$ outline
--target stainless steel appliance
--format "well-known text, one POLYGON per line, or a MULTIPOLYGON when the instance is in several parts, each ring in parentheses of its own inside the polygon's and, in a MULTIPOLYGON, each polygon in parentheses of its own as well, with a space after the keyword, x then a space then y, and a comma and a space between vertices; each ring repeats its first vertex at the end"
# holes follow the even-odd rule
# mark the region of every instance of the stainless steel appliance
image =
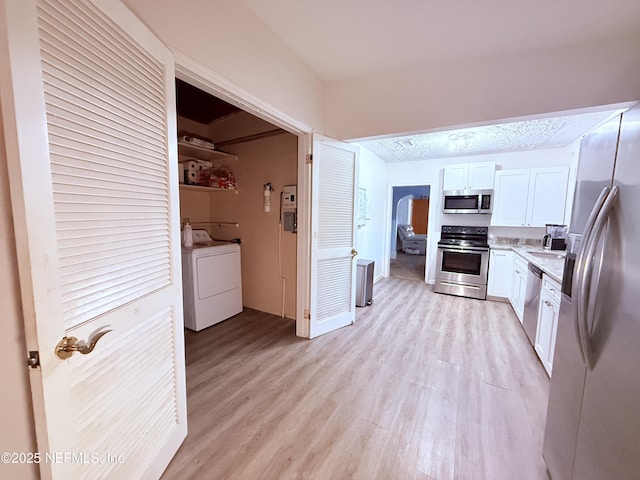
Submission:
POLYGON ((528 265, 528 272, 525 289, 525 302, 523 318, 523 325, 526 333, 531 345, 535 345, 535 341, 538 319, 539 303, 542 279, 542 270, 530 262, 528 265))
POLYGON ((452 214, 490 214, 492 210, 492 198, 493 190, 445 190, 443 193, 443 213, 452 214))
POLYGON ((566 250, 566 225, 550 224, 546 224, 546 233, 543 237, 542 244, 545 249, 556 250, 566 250))
POLYGON ((570 248, 566 258, 554 361, 543 447, 543 455, 553 480, 631 479, 640 476, 640 319, 640 228, 640 107, 635 107, 585 137, 581 143, 575 198, 570 226, 570 248))
POLYGON ((480 299, 485 299, 487 282, 489 256, 488 233, 488 227, 452 226, 443 225, 441 229, 441 238, 438 245, 436 280, 434 290, 436 292, 480 299))

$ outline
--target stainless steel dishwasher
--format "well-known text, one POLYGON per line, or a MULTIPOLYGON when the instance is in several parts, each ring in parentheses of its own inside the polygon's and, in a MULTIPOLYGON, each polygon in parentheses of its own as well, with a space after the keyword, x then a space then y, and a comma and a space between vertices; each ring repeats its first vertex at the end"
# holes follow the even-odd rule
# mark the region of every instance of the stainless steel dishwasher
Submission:
POLYGON ((531 344, 534 345, 535 341, 537 327, 538 317, 539 302, 542 278, 542 270, 531 263, 528 263, 528 271, 525 294, 525 302, 523 318, 523 326, 531 344))

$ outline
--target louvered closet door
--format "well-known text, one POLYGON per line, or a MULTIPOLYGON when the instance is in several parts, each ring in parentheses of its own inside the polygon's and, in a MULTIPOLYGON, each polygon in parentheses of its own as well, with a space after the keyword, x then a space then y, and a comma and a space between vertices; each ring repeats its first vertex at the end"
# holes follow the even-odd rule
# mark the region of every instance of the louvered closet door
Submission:
POLYGON ((317 135, 313 135, 312 188, 312 220, 310 338, 314 337, 353 323, 355 319, 355 256, 356 215, 354 198, 357 190, 357 148, 348 144, 317 135))
POLYGON ((2 105, 11 175, 10 179, 28 349, 39 351, 41 366, 31 371, 38 449, 43 456, 40 466, 44 479, 158 478, 186 435, 186 406, 177 177, 174 75, 171 53, 121 4, 113 0, 3 0, 1 33, 6 36, 7 50, 2 52, 2 105), (64 336, 86 341, 104 330, 110 330, 87 355, 76 353, 62 360, 53 351, 64 336))

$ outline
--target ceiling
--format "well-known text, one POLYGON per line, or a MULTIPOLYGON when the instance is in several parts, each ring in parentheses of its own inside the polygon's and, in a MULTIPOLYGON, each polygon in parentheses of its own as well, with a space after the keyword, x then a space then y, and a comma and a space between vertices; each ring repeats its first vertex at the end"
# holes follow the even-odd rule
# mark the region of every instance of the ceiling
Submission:
MULTIPOLYGON (((360 77, 461 62, 474 61, 605 40, 617 36, 640 33, 640 0, 517 0, 485 0, 481 2, 469 0, 394 0, 242 0, 246 5, 300 58, 324 81, 333 82, 360 77)), ((361 141, 363 145, 388 162, 548 148, 560 148, 569 145, 614 114, 619 106, 593 111, 505 121, 498 124, 361 141)))
POLYGON ((614 115, 620 113, 622 109, 608 109, 594 112, 538 118, 474 127, 361 141, 359 143, 386 162, 395 162, 465 156, 472 155, 558 148, 569 146, 588 132, 605 122, 614 115))
POLYGON ((640 0, 516 0, 482 0, 242 0, 287 46, 325 81, 329 82, 421 66, 460 62, 579 44, 640 32, 640 0))

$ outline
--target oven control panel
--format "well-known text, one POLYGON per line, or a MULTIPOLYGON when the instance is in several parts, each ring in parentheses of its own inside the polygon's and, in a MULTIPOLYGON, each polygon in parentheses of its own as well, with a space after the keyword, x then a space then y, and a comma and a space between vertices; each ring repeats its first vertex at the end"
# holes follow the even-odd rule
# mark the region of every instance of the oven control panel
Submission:
POLYGON ((459 234, 476 235, 488 235, 488 227, 466 226, 457 226, 443 225, 441 229, 441 233, 446 234, 454 234, 461 235, 459 234))

